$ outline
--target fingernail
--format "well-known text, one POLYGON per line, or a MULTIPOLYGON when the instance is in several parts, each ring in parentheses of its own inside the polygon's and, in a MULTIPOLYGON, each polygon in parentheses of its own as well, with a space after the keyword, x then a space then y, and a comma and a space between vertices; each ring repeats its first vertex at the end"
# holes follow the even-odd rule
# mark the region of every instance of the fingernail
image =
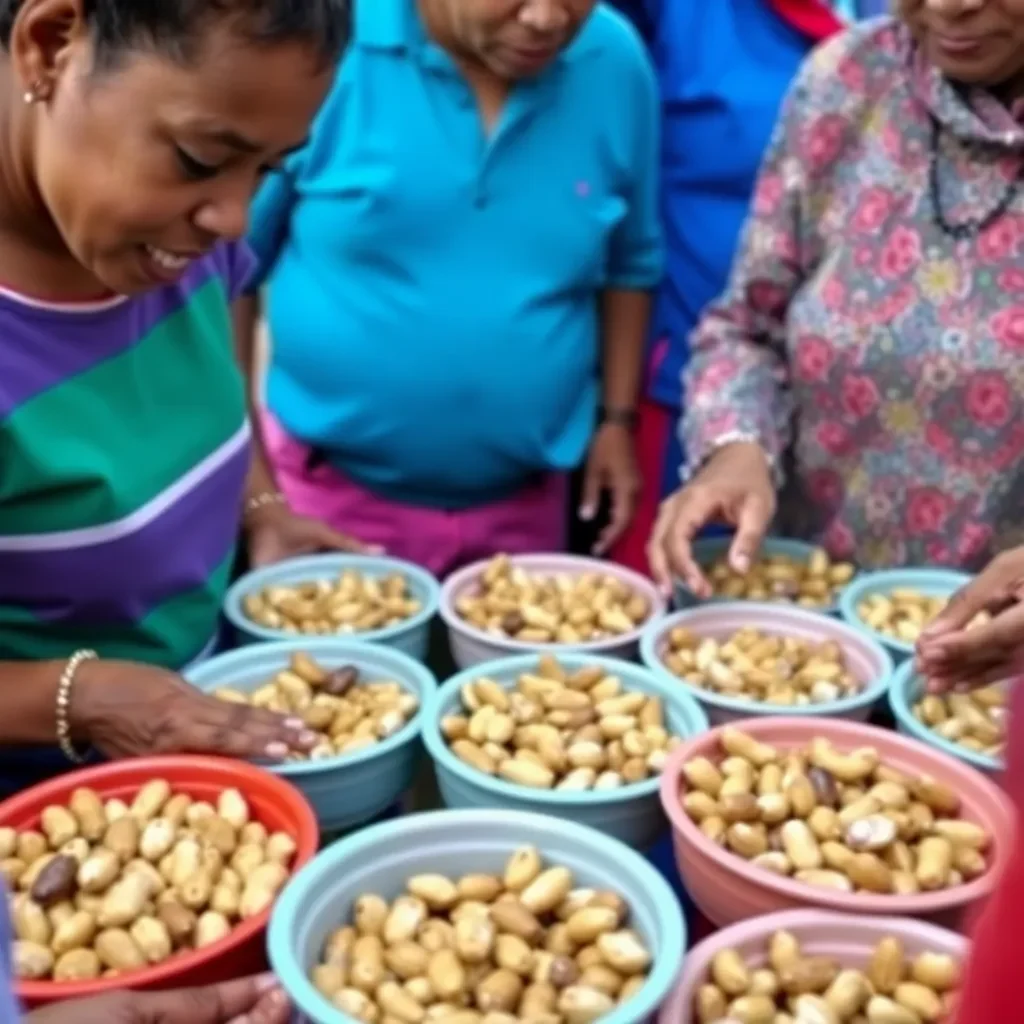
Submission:
POLYGON ((368 545, 365 549, 368 554, 377 555, 384 555, 386 549, 381 545, 368 545))
POLYGON ((585 506, 581 506, 579 510, 579 516, 584 521, 589 521, 593 519, 595 513, 593 506, 587 505, 585 506))
POLYGON ((278 741, 273 741, 265 746, 265 753, 268 758, 279 760, 287 757, 289 750, 288 744, 278 741))
POLYGON ((287 718, 284 723, 287 728, 301 730, 305 729, 305 722, 300 718, 287 718))
POLYGON ((304 745, 313 745, 317 743, 319 739, 318 733, 306 730, 299 734, 298 741, 304 745))
POLYGON ((262 992, 279 987, 279 981, 273 973, 268 972, 258 976, 254 979, 256 988, 262 992))
POLYGON ((746 573, 750 567, 750 558, 745 554, 736 554, 733 560, 733 563, 736 570, 741 573, 746 573))

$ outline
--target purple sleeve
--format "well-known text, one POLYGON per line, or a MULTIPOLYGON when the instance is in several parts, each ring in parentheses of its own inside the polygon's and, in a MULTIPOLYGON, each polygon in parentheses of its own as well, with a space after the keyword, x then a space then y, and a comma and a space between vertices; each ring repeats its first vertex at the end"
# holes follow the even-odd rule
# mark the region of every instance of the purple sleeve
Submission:
POLYGON ((234 301, 244 293, 255 273, 257 264, 256 257, 247 242, 240 240, 221 244, 219 255, 224 279, 230 300, 234 301))

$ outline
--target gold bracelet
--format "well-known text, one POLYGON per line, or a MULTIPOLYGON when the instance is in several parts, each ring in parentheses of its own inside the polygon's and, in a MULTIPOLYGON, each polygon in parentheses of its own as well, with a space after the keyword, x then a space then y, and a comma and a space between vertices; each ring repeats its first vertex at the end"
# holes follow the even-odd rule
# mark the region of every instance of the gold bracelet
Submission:
POLYGON ((85 758, 76 751, 71 741, 70 709, 72 690, 78 668, 85 661, 98 659, 96 650, 83 649, 75 652, 66 662, 59 681, 56 698, 56 732, 59 747, 69 761, 76 764, 84 764, 85 758))
POLYGON ((283 505, 287 504, 287 497, 280 491, 263 491, 247 499, 244 508, 244 514, 249 515, 271 505, 283 505))

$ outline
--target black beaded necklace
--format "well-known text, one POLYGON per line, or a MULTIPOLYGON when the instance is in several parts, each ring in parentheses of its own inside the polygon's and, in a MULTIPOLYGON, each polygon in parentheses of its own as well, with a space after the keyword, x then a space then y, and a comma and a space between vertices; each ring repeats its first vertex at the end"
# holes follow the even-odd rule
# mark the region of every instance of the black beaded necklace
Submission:
POLYGON ((1016 175, 1006 186, 1002 195, 990 212, 980 218, 973 218, 954 224, 948 220, 942 207, 939 177, 939 162, 941 147, 942 126, 936 118, 932 117, 931 122, 932 126, 930 146, 929 185, 931 205, 934 222, 945 235, 959 241, 974 239, 1005 214, 1017 196, 1024 176, 1024 161, 1020 166, 1016 175))

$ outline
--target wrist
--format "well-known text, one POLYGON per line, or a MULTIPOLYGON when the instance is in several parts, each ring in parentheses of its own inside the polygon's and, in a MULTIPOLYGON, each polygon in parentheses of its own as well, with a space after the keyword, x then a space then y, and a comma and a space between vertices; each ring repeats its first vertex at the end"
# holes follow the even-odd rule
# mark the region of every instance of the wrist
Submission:
POLYGON ((245 530, 271 522, 281 517, 291 515, 286 496, 279 490, 271 488, 254 493, 247 497, 243 509, 242 523, 245 530))
POLYGON ((618 405, 609 403, 601 406, 599 412, 599 426, 616 426, 632 431, 636 429, 638 417, 635 407, 628 405, 618 405))

